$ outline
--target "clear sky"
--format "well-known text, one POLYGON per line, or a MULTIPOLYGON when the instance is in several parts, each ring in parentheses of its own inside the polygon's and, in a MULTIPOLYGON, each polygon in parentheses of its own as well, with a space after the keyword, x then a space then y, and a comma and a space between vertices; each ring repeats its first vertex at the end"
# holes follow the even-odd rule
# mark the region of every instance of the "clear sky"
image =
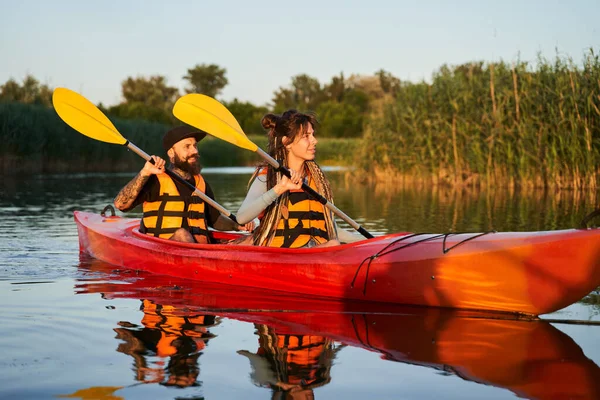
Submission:
POLYGON ((171 86, 184 87, 183 74, 196 64, 213 63, 226 68, 229 83, 220 97, 226 100, 236 98, 260 105, 270 101, 274 90, 289 85, 291 76, 305 73, 326 84, 336 74, 372 74, 382 68, 403 80, 417 81, 428 78, 444 63, 457 64, 478 60, 495 61, 535 60, 538 53, 553 59, 557 51, 580 62, 586 49, 600 50, 600 0, 477 0, 441 0, 285 1, 243 0, 239 1, 179 0, 0 0, 0 85, 10 78, 20 81, 29 73, 52 87, 63 86, 78 91, 95 103, 116 104, 121 101, 121 82, 129 76, 165 75, 171 86))

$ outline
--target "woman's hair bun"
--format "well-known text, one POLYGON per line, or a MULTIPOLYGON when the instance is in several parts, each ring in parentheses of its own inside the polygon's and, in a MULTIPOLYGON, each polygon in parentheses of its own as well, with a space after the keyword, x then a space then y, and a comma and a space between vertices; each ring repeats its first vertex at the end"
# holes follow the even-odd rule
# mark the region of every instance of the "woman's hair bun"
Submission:
POLYGON ((269 130, 271 130, 275 128, 276 124, 280 117, 274 114, 270 113, 268 114, 267 114, 262 118, 261 123, 264 129, 269 130))

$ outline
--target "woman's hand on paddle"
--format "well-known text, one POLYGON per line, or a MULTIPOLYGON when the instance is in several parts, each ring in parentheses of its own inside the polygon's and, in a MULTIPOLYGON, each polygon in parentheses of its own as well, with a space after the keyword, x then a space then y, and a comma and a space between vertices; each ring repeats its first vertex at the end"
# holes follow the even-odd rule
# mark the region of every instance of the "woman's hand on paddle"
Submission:
POLYGON ((238 225, 238 230, 240 231, 253 232, 255 228, 256 224, 255 224, 254 220, 242 225, 238 225))
POLYGON ((146 176, 155 175, 160 174, 165 172, 165 160, 159 157, 153 155, 150 159, 154 160, 154 165, 149 161, 146 162, 141 172, 141 175, 146 176))
POLYGON ((303 181, 302 177, 300 172, 290 169, 291 178, 283 176, 281 181, 276 185, 274 187, 275 192, 280 195, 290 190, 297 190, 301 189, 303 181))

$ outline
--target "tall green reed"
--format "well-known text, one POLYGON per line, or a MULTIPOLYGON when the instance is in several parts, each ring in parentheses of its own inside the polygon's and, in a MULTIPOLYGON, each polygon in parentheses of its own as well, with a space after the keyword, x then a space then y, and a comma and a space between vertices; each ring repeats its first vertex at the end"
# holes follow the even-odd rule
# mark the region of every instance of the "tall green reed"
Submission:
POLYGON ((570 59, 558 57, 552 62, 540 57, 535 65, 519 61, 515 63, 473 63, 451 67, 443 66, 434 75, 431 83, 402 83, 393 100, 385 104, 383 117, 369 120, 366 130, 360 164, 369 171, 384 171, 388 174, 422 178, 433 178, 440 182, 466 184, 515 185, 573 187, 599 187, 600 98, 600 60, 591 49, 579 67, 570 59))

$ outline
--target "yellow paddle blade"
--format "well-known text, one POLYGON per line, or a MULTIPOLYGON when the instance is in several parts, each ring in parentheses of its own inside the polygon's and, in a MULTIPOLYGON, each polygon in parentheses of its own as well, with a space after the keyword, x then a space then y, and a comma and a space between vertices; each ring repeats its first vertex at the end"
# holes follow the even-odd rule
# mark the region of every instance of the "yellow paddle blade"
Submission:
POLYGON ((124 145, 127 141, 118 131, 107 117, 92 103, 84 97, 75 92, 65 88, 56 88, 53 93, 52 100, 56 112, 65 123, 84 135, 97 140, 105 142, 124 145))
POLYGON ((192 93, 184 96, 179 100, 192 104, 197 107, 202 108, 225 122, 242 135, 246 136, 238 122, 232 113, 221 103, 215 99, 209 96, 201 94, 192 93))
POLYGON ((176 118, 187 124, 202 130, 216 137, 242 148, 253 151, 257 150, 258 146, 248 139, 236 119, 223 104, 208 96, 200 94, 187 94, 177 100, 173 108, 173 113, 176 118))

